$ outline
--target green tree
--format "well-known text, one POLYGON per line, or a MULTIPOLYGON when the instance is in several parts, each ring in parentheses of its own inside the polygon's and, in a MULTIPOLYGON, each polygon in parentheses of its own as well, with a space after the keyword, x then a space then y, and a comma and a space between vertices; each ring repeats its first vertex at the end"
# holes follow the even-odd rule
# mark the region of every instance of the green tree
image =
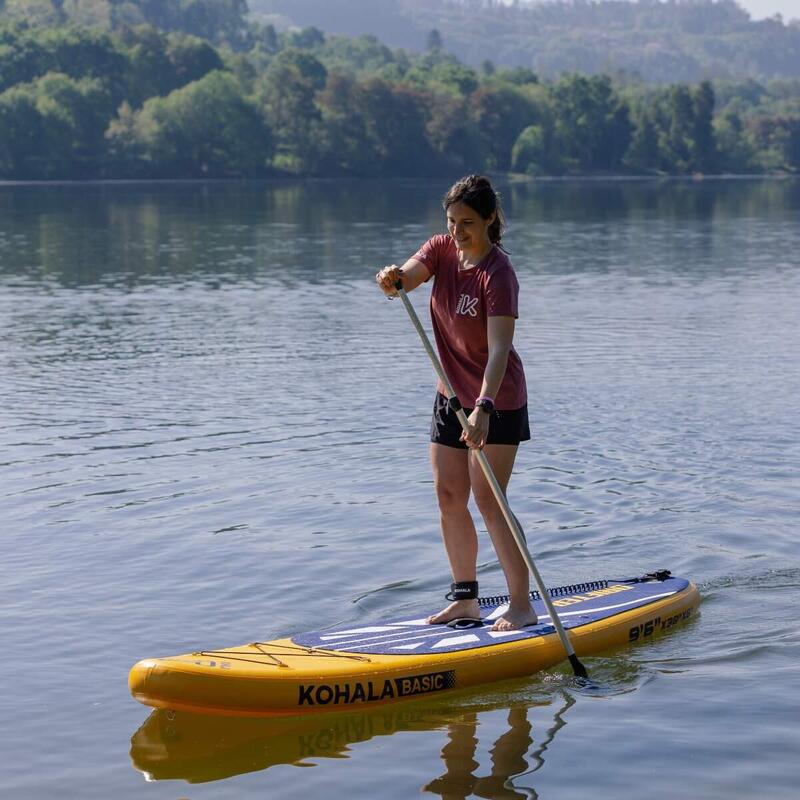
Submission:
POLYGON ((225 44, 236 49, 248 46, 250 42, 248 26, 246 18, 248 11, 246 0, 138 0, 137 4, 147 22, 166 31, 180 30, 218 44, 225 44))
POLYGON ((169 42, 167 35, 150 25, 122 29, 120 36, 122 43, 126 50, 129 64, 126 76, 126 99, 134 106, 139 106, 150 97, 165 95, 174 89, 176 81, 174 66, 168 55, 169 42))
POLYGON ((362 176, 372 176, 380 173, 381 165, 379 153, 367 133, 367 122, 358 106, 358 81, 353 75, 339 72, 331 72, 318 100, 322 115, 322 141, 316 167, 321 174, 340 174, 362 176))
POLYGON ((112 9, 110 0, 59 0, 52 4, 60 6, 60 10, 72 24, 82 26, 100 26, 106 29, 111 28, 112 18, 112 9))
POLYGON ((6 179, 39 178, 46 177, 46 154, 42 146, 45 137, 44 120, 37 107, 35 93, 30 86, 19 85, 0 94, 0 177, 6 179))
POLYGON ((124 101, 117 110, 117 116, 111 120, 104 134, 109 163, 114 171, 115 177, 146 177, 148 167, 145 155, 146 143, 137 130, 137 114, 128 102, 124 101))
POLYGON ((0 172, 8 177, 33 178, 85 178, 97 175, 102 166, 104 153, 103 131, 110 116, 111 103, 108 91, 100 80, 88 78, 76 80, 60 73, 48 73, 32 83, 18 85, 0 95, 0 172))
POLYGON ((666 107, 667 116, 666 123, 662 128, 660 135, 660 148, 663 168, 671 172, 686 173, 692 170, 693 164, 694 103, 690 88, 684 84, 672 87, 668 92, 666 107))
POLYGON ((175 30, 179 25, 181 0, 136 0, 133 4, 138 8, 139 14, 143 23, 156 27, 164 31, 175 30))
POLYGON ((492 169, 505 170, 509 169, 511 162, 511 151, 522 130, 537 121, 537 108, 527 95, 515 87, 502 86, 481 86, 470 99, 470 107, 473 118, 481 133, 487 155, 487 166, 492 169))
POLYGON ((351 72, 359 74, 367 72, 374 75, 377 71, 389 65, 400 64, 401 68, 407 68, 408 58, 403 54, 396 54, 370 34, 355 38, 349 38, 337 36, 331 36, 326 39, 323 47, 319 48, 315 55, 330 69, 336 69, 342 72, 351 72))
POLYGON ((649 115, 645 112, 639 118, 632 141, 628 156, 628 162, 634 167, 648 171, 657 169, 660 163, 660 156, 658 132, 649 115))
POLYGON ((632 132, 628 106, 617 96, 607 76, 593 76, 569 75, 562 78, 553 88, 555 123, 554 135, 559 144, 562 159, 570 168, 585 171, 620 169, 623 158, 631 142, 632 132))
POLYGON ((428 51, 443 50, 443 40, 440 32, 436 28, 429 31, 427 36, 425 49, 428 51))
POLYGON ((394 86, 378 78, 358 79, 344 73, 332 72, 318 100, 322 113, 323 126, 322 145, 315 170, 324 174, 341 173, 359 175, 423 174, 438 165, 437 157, 428 140, 426 128, 426 97, 407 87, 394 86))
POLYGON ((709 81, 704 81, 693 91, 694 117, 692 136, 692 165, 694 169, 703 172, 713 172, 717 165, 717 150, 713 120, 715 101, 714 89, 709 81))
POLYGON ((75 79, 61 73, 49 73, 36 81, 37 108, 44 121, 45 131, 44 151, 47 155, 52 177, 73 177, 82 178, 95 176, 103 159, 104 149, 104 131, 112 115, 113 106, 107 89, 101 80, 89 78, 75 79))
POLYGON ((24 83, 30 82, 47 71, 51 64, 50 57, 32 30, 25 25, 16 24, 0 26, 0 91, 24 83))
POLYGON ((800 172, 800 117, 794 117, 785 120, 783 124, 784 134, 782 144, 786 168, 795 172, 800 172))
POLYGON ((380 174, 424 174, 431 165, 431 153, 425 134, 424 97, 412 89, 402 85, 394 87, 381 79, 373 78, 357 83, 354 95, 355 109, 362 117, 369 145, 376 157, 380 174))
POLYGON ((166 48, 166 55, 172 66, 172 75, 175 85, 169 89, 177 88, 200 79, 210 72, 223 69, 224 65, 218 51, 207 42, 194 36, 179 34, 173 34, 169 36, 166 48))
POLYGON ((287 36, 287 47, 310 50, 322 47, 325 43, 325 36, 323 32, 315 27, 311 26, 295 31, 290 31, 287 36))
POLYGON ((751 120, 750 125, 753 137, 759 150, 758 157, 761 166, 768 170, 777 170, 793 172, 800 172, 800 115, 793 117, 779 115, 773 116, 759 115, 751 120))
POLYGON ((718 148, 717 167, 723 171, 732 172, 750 172, 754 167, 755 150, 748 136, 741 117, 735 110, 730 109, 719 115, 714 121, 715 133, 715 138, 718 148))
POLYGON ((515 68, 505 68, 497 70, 490 74, 495 76, 497 81, 512 84, 518 86, 523 86, 529 84, 537 84, 539 81, 538 77, 531 69, 523 67, 517 67, 515 68))
POLYGON ((482 169, 486 159, 485 144, 478 127, 468 110, 468 103, 466 99, 449 93, 434 93, 428 94, 426 102, 426 137, 440 168, 452 172, 476 172, 482 169))
POLYGON ((549 150, 547 133, 543 125, 530 125, 523 130, 517 139, 512 149, 511 158, 511 167, 514 171, 535 175, 546 173, 550 165, 548 155, 549 150))
POLYGON ((267 52, 272 53, 277 52, 279 48, 279 42, 277 33, 275 27, 271 24, 269 24, 260 29, 257 39, 258 42, 267 52))
POLYGON ((58 72, 76 79, 90 77, 102 80, 117 96, 121 96, 124 89, 127 60, 110 36, 97 30, 77 28, 32 28, 22 25, 0 27, 0 89, 32 81, 48 72, 58 72))
POLYGON ((246 48, 250 42, 247 19, 248 9, 247 0, 181 0, 181 13, 178 27, 186 32, 219 44, 225 44, 235 49, 246 48))
POLYGON ((478 88, 479 82, 475 71, 461 64, 445 62, 435 65, 429 74, 429 80, 438 84, 461 96, 468 96, 478 88))
POLYGON ((33 24, 47 26, 63 25, 66 21, 66 17, 60 7, 64 3, 55 3, 48 0, 6 0, 3 7, 0 11, 11 18, 22 19, 33 24))
POLYGON ((315 101, 316 94, 325 86, 327 71, 321 62, 309 52, 291 48, 282 51, 274 58, 257 86, 257 96, 271 127, 275 132, 277 147, 277 164, 289 170, 300 172, 314 171, 322 140, 321 124, 321 113, 315 101))
POLYGON ((636 94, 629 91, 627 99, 631 112, 633 128, 632 138, 624 160, 627 166, 638 171, 652 172, 659 169, 660 161, 659 136, 659 124, 655 111, 655 97, 651 94, 636 94))
POLYGON ((172 176, 190 175, 199 176, 259 175, 264 173, 273 152, 271 131, 253 103, 244 97, 235 79, 229 74, 216 71, 162 98, 150 98, 132 120, 122 121, 110 130, 110 139, 117 138, 140 153, 149 174, 172 176))
POLYGON ((126 66, 125 59, 109 35, 95 29, 74 27, 50 29, 42 30, 38 38, 48 57, 50 68, 75 78, 89 77, 120 82, 126 66))

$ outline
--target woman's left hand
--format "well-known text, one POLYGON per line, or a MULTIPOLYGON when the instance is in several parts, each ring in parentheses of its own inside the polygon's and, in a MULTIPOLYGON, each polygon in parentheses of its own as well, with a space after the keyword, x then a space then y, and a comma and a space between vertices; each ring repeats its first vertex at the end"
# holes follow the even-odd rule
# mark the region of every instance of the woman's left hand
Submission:
POLYGON ((474 449, 483 449, 488 435, 490 415, 481 409, 476 407, 467 418, 468 424, 468 431, 462 431, 460 439, 466 443, 469 448, 474 449))

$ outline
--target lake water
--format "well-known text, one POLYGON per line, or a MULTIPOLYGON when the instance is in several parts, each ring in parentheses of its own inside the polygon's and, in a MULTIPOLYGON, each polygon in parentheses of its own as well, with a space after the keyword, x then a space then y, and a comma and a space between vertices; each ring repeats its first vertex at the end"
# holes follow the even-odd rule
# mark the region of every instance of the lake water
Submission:
MULTIPOLYGON (((509 497, 548 585, 669 569, 698 583, 704 600, 697 620, 666 637, 585 660, 594 682, 582 687, 565 666, 518 681, 372 711, 298 720, 225 720, 153 714, 129 698, 126 671, 140 658, 235 644, 379 616, 410 603, 438 605, 450 579, 439 537, 426 445, 433 384, 430 366, 401 305, 381 298, 372 277, 385 262, 401 261, 442 225, 441 182, 0 186, 0 419, 1 503, 0 626, 4 647, 0 796, 12 798, 231 798, 384 797, 605 798, 643 786, 649 798, 795 798, 800 777, 800 549, 798 527, 800 476, 800 183, 790 181, 501 183, 511 224, 507 240, 522 288, 516 344, 526 365, 534 439, 521 448, 509 497)), ((504 591, 500 570, 482 533, 479 574, 483 592, 504 591)), ((424 320, 428 288, 412 295, 424 320)))

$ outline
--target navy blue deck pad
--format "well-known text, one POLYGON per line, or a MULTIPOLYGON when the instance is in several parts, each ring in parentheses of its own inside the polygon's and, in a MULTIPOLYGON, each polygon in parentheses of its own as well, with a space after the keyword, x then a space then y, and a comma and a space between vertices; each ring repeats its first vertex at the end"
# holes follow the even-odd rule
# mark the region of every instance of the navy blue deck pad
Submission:
MULTIPOLYGON (((534 600, 533 604, 540 621, 538 625, 511 632, 495 632, 490 629, 493 621, 502 615, 508 606, 504 604, 481 608, 484 627, 464 630, 455 630, 443 625, 428 625, 425 620, 431 611, 421 613, 419 617, 378 621, 364 626, 352 627, 341 626, 322 631, 294 635, 291 640, 298 645, 342 652, 402 655, 414 655, 460 651, 490 646, 501 643, 547 635, 555 630, 542 600, 534 600)), ((670 578, 666 580, 641 583, 629 583, 609 581, 607 587, 583 593, 559 597, 553 601, 565 630, 593 623, 657 601, 685 590, 689 582, 681 578, 670 578)))

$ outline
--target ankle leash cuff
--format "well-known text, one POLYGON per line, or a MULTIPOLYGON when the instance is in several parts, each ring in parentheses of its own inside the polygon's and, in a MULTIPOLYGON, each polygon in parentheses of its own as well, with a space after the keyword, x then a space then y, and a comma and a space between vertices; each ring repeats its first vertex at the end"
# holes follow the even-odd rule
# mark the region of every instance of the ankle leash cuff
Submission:
POLYGON ((478 598, 478 581, 463 581, 451 583, 450 591, 445 596, 446 600, 456 601, 461 600, 474 599, 478 598))

